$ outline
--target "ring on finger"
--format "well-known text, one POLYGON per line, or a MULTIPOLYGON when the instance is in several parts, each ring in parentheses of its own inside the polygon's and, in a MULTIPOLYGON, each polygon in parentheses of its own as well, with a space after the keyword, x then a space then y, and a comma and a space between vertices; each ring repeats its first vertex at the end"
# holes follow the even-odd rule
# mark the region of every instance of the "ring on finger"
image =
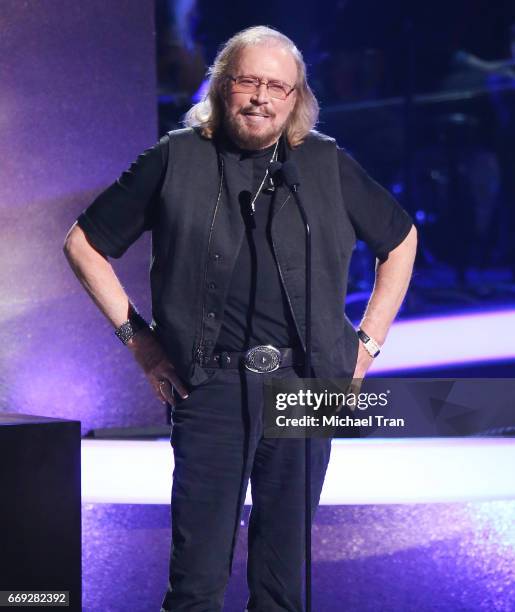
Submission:
POLYGON ((158 382, 159 389, 162 394, 163 389, 163 385, 168 382, 169 383, 173 393, 174 389, 174 385, 170 382, 165 379, 163 379, 158 382))

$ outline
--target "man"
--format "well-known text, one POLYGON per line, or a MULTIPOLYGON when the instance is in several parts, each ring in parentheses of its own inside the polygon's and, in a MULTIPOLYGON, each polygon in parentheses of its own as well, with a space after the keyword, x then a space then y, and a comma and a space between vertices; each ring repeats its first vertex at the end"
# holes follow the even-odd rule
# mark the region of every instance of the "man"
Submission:
MULTIPOLYGON (((297 164, 312 235, 313 297, 313 371, 318 377, 363 377, 401 304, 410 279, 417 239, 410 219, 398 204, 329 138, 312 131, 319 109, 308 84, 301 54, 287 37, 267 27, 254 27, 235 35, 220 51, 210 72, 210 88, 205 100, 191 109, 185 120, 189 128, 169 133, 147 152, 81 215, 66 238, 65 252, 78 278, 134 355, 159 398, 172 406, 172 442, 175 464, 172 492, 172 538, 169 585, 161 610, 209 612, 221 611, 247 484, 251 480, 253 504, 249 527, 248 558, 249 611, 302 611, 304 441, 263 438, 263 383, 271 378, 300 376, 305 342, 304 299, 304 231, 299 212, 286 186, 268 175, 270 161, 291 159, 297 164), (137 315, 106 258, 119 256, 146 230, 152 230, 151 286, 154 318, 151 328, 137 315), (375 287, 361 325, 370 339, 359 337, 343 313, 348 267, 356 236, 365 240, 379 257, 375 287)), ((312 439, 312 512, 317 506, 329 458, 330 439, 312 439)))

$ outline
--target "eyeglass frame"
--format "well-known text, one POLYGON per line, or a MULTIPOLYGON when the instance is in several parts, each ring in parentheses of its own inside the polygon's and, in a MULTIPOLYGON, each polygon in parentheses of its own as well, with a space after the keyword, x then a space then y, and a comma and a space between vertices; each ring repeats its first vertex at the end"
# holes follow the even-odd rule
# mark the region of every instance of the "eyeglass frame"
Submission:
POLYGON ((296 88, 296 85, 292 86, 285 82, 280 80, 272 79, 265 79, 252 75, 241 75, 235 77, 231 75, 227 75, 226 78, 231 80, 236 84, 238 79, 246 78, 256 80, 257 84, 253 92, 245 91, 233 91, 233 93, 257 93, 259 89, 263 84, 267 86, 267 91, 272 98, 282 100, 280 101, 285 101, 296 88), (290 88, 290 91, 286 94, 284 98, 278 98, 270 94, 269 85, 270 82, 276 83, 280 84, 286 88, 290 88))

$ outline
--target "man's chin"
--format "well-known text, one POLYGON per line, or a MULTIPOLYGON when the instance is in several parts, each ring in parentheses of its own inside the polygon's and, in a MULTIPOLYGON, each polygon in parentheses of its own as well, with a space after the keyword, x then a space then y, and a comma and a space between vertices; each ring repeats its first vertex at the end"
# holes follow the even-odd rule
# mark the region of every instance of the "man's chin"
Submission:
POLYGON ((234 129, 232 125, 226 125, 226 130, 228 135, 239 148, 254 150, 264 148, 271 145, 278 139, 281 134, 281 132, 267 130, 262 132, 258 130, 255 131, 247 129, 234 129))
POLYGON ((265 148, 271 145, 277 140, 278 136, 272 135, 257 135, 248 135, 240 136, 236 142, 236 143, 240 148, 254 150, 265 148))

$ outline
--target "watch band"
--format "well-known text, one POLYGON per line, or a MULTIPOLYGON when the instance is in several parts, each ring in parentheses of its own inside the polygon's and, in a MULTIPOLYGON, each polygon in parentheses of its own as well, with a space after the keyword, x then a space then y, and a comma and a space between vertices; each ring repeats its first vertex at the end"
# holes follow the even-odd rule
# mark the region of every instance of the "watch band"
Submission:
POLYGON ((114 333, 122 342, 125 346, 130 341, 137 332, 145 328, 149 327, 148 323, 145 320, 137 311, 131 314, 128 320, 116 329, 114 333))
POLYGON ((380 354, 380 345, 360 328, 357 331, 358 337, 363 344, 368 353, 374 358, 380 354))

